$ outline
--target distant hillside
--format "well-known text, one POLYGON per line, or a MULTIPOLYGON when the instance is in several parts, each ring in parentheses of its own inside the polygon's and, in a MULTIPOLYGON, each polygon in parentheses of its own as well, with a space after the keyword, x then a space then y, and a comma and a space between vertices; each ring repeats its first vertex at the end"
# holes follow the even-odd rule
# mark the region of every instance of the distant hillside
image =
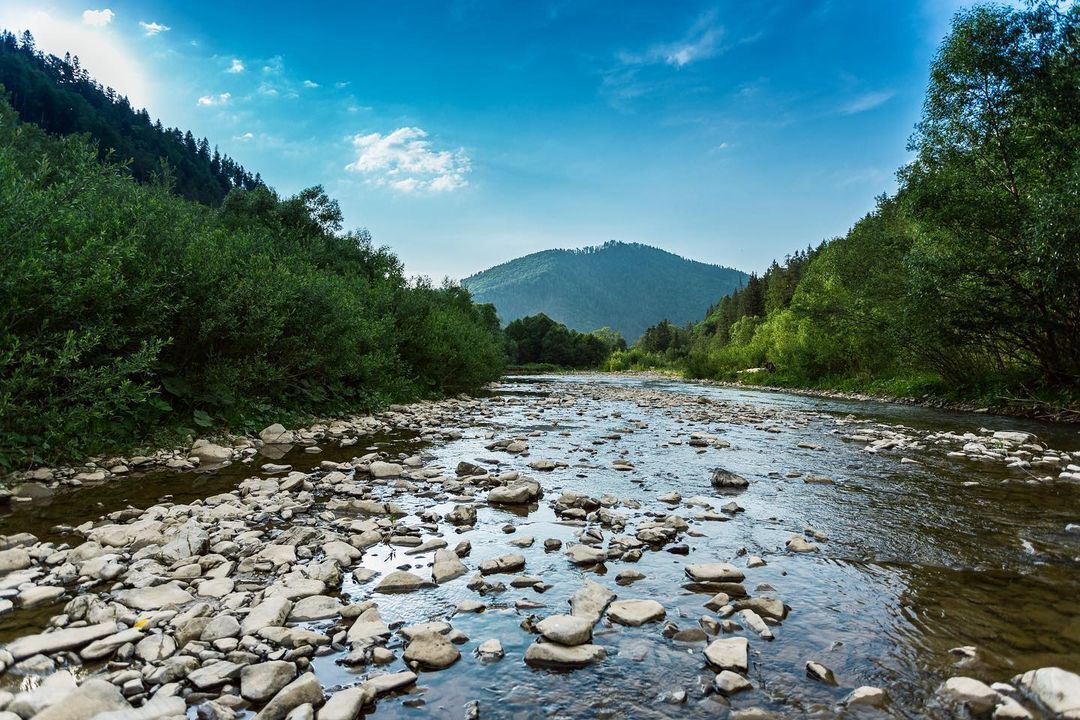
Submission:
POLYGON ((190 131, 164 127, 160 121, 153 122, 145 109, 134 110, 126 97, 97 83, 80 63, 78 57, 46 55, 36 49, 32 35, 26 31, 20 38, 5 30, 0 36, 0 96, 6 94, 22 121, 35 124, 52 135, 88 133, 98 145, 101 156, 112 150, 114 162, 125 163, 136 180, 145 182, 161 172, 163 159, 168 164, 174 191, 184 198, 214 206, 219 205, 231 188, 239 186, 249 189, 261 184, 261 180, 211 146, 206 139, 197 140, 190 131))
POLYGON ((700 319, 713 303, 743 285, 748 278, 748 274, 730 268, 693 261, 659 249, 641 244, 610 241, 601 246, 575 250, 553 249, 524 256, 478 273, 463 280, 477 302, 494 304, 503 323, 541 312, 575 330, 587 332, 609 325, 632 343, 650 326, 664 319, 680 324, 700 319))

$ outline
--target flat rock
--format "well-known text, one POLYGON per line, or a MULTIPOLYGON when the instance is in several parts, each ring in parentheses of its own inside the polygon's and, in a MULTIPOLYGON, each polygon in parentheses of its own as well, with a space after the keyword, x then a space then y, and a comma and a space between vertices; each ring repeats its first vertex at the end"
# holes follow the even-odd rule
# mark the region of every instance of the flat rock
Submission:
POLYGON ((395 571, 386 575, 376 586, 374 590, 381 593, 404 593, 414 591, 429 584, 429 582, 414 574, 406 571, 395 571))
POLYGON ((404 653, 405 661, 426 670, 437 670, 447 668, 460 658, 460 653, 453 643, 440 633, 434 632, 428 632, 417 635, 407 646, 404 653))
POLYGON ((979 714, 990 712, 998 702, 998 693, 985 684, 973 678, 963 677, 953 677, 945 681, 938 689, 938 695, 950 702, 965 705, 972 713, 979 714))
POLYGON ((435 552, 432 573, 433 579, 435 583, 440 584, 444 583, 468 573, 468 568, 461 562, 456 553, 447 549, 440 549, 435 552))
POLYGON ((481 562, 479 566, 480 572, 485 575, 494 574, 519 572, 525 568, 525 557, 519 554, 507 554, 481 562))
POLYGON ((265 627, 274 626, 284 626, 294 603, 285 597, 271 597, 264 600, 253 608, 244 618, 241 624, 242 633, 246 635, 254 634, 265 627))
POLYGON ((376 696, 376 691, 370 684, 365 683, 358 686, 338 691, 332 694, 324 705, 318 712, 318 720, 356 720, 361 717, 363 708, 373 702, 376 696))
POLYGON ((295 602, 288 616, 289 622, 304 622, 328 619, 340 616, 343 606, 338 598, 322 595, 316 595, 303 598, 295 602))
POLYGON ((618 596, 606 587, 591 580, 586 580, 583 586, 576 591, 570 599, 571 611, 572 615, 590 620, 592 624, 598 622, 608 605, 618 596))
POLYGON ((617 600, 611 603, 607 610, 607 615, 612 621, 629 626, 637 626, 662 619, 666 614, 664 607, 658 601, 647 599, 628 599, 626 600, 617 600))
POLYGON ((721 638, 713 641, 703 651, 708 662, 713 666, 722 670, 730 670, 743 673, 748 671, 748 642, 746 638, 736 637, 738 638, 721 638))
POLYGON ((283 688, 295 679, 297 671, 294 663, 282 661, 269 661, 244 667, 241 672, 240 679, 240 693, 242 697, 258 704, 268 701, 283 688))
POLYGON ((89 720, 105 713, 120 711, 131 710, 131 706, 123 697, 119 689, 107 681, 96 678, 89 678, 78 688, 56 703, 34 715, 34 720, 89 720))
POLYGON ((566 554, 571 563, 578 565, 594 565, 604 562, 607 558, 606 552, 601 549, 582 544, 576 544, 569 547, 566 554))
POLYGON ((585 644, 591 641, 592 635, 592 627, 596 622, 590 618, 568 615, 552 615, 541 620, 536 627, 544 638, 551 642, 563 645, 572 646, 585 644))
POLYGON ((283 720, 294 709, 304 704, 319 705, 323 702, 324 696, 323 690, 314 673, 309 672, 301 676, 281 689, 259 713, 254 716, 254 720, 283 720))
POLYGON ((60 651, 80 648, 94 641, 118 633, 119 625, 115 622, 104 622, 97 624, 20 637, 6 645, 6 649, 16 661, 40 654, 46 655, 60 651))
POLYGON ((417 677, 416 673, 409 671, 401 671, 403 672, 377 674, 368 678, 364 684, 370 687, 375 691, 376 695, 380 695, 412 685, 416 681, 417 677))
POLYGON ((718 693, 727 696, 742 691, 752 689, 752 684, 743 676, 729 670, 724 670, 714 678, 714 686, 718 693))
POLYGON ((706 563, 692 564, 685 567, 685 574, 696 582, 741 582, 745 577, 743 571, 728 563, 721 563, 706 563))
POLYGON ((153 611, 176 607, 194 601, 193 596, 181 587, 171 583, 157 586, 125 590, 115 594, 115 599, 122 604, 132 609, 144 611, 153 611))
POLYGON ((567 646, 554 643, 534 643, 528 647, 524 659, 527 665, 539 667, 574 668, 587 666, 605 658, 607 653, 604 648, 598 645, 584 644, 573 646, 567 646))

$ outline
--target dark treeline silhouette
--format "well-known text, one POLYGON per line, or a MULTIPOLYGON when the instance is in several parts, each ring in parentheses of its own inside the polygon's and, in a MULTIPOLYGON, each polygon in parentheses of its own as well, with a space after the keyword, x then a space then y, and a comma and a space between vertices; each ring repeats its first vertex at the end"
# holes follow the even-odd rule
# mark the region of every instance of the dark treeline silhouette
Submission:
POLYGON ((114 161, 126 166, 136 180, 143 183, 167 171, 175 192, 184 198, 217 207, 232 188, 251 189, 262 184, 262 180, 210 145, 206 138, 196 139, 190 131, 164 127, 160 121, 153 121, 146 110, 133 108, 127 97, 95 81, 76 56, 66 55, 62 58, 39 51, 29 31, 18 37, 9 30, 0 33, 0 84, 5 90, 12 106, 23 121, 33 123, 50 134, 63 135, 86 133, 95 141, 102 159, 111 152, 114 161))

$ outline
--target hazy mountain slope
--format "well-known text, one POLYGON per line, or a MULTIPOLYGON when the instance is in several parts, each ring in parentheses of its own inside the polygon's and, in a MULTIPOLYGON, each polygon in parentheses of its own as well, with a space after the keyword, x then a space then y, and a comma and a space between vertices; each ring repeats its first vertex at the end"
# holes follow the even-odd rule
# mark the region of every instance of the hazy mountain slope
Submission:
POLYGON ((579 250, 547 250, 515 259, 468 277, 463 282, 478 302, 494 304, 503 323, 542 312, 576 330, 586 332, 609 325, 632 343, 649 326, 664 319, 680 324, 699 319, 711 305, 746 282, 747 274, 734 269, 693 261, 650 246, 610 241, 601 246, 579 250))

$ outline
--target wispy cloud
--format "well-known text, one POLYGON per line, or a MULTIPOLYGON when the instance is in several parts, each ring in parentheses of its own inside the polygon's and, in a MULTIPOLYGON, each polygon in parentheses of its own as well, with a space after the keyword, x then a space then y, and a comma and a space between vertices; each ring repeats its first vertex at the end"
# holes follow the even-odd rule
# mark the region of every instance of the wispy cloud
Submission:
POLYGON ((434 150, 426 132, 419 127, 401 127, 385 135, 380 133, 358 134, 350 138, 357 158, 345 167, 346 171, 364 175, 369 184, 389 187, 399 192, 410 193, 418 191, 447 192, 464 187, 468 184, 466 176, 471 169, 471 162, 463 149, 454 150, 434 150))
POLYGON ((85 10, 82 14, 82 20, 84 24, 96 27, 102 27, 110 24, 115 14, 110 8, 98 10, 85 10))
POLYGON ((155 36, 164 32, 167 32, 172 29, 169 26, 155 22, 149 22, 140 21, 139 24, 143 29, 146 36, 155 36))
POLYGON ((621 53, 617 56, 622 64, 629 65, 644 65, 660 63, 679 68, 701 60, 710 59, 721 51, 720 42, 724 33, 724 28, 717 24, 717 14, 715 10, 700 16, 681 40, 656 44, 641 53, 621 53))
POLYGON ((318 83, 311 80, 304 80, 302 84, 304 88, 312 89, 320 87, 318 83))
POLYGON ((244 64, 241 60, 237 58, 233 58, 229 67, 226 72, 234 74, 238 74, 243 73, 246 69, 244 64))
MULTIPOLYGON (((635 99, 662 91, 678 80, 679 72, 696 64, 717 57, 728 49, 733 43, 723 43, 727 31, 719 22, 718 12, 712 10, 699 16, 680 39, 655 43, 640 51, 623 51, 616 53, 614 64, 602 72, 601 93, 606 96, 613 106, 619 107, 635 99)), ((734 43, 739 44, 755 40, 757 36, 734 43)))
POLYGON ((855 98, 840 107, 839 112, 844 115, 851 115, 861 113, 875 108, 885 103, 895 95, 895 91, 875 91, 866 93, 855 98))
POLYGON ((252 132, 246 132, 238 136, 235 136, 233 139, 240 142, 248 142, 252 141, 255 137, 252 132))
POLYGON ((231 93, 226 92, 216 95, 205 95, 198 98, 197 103, 198 106, 215 106, 228 104, 231 99, 231 93))

